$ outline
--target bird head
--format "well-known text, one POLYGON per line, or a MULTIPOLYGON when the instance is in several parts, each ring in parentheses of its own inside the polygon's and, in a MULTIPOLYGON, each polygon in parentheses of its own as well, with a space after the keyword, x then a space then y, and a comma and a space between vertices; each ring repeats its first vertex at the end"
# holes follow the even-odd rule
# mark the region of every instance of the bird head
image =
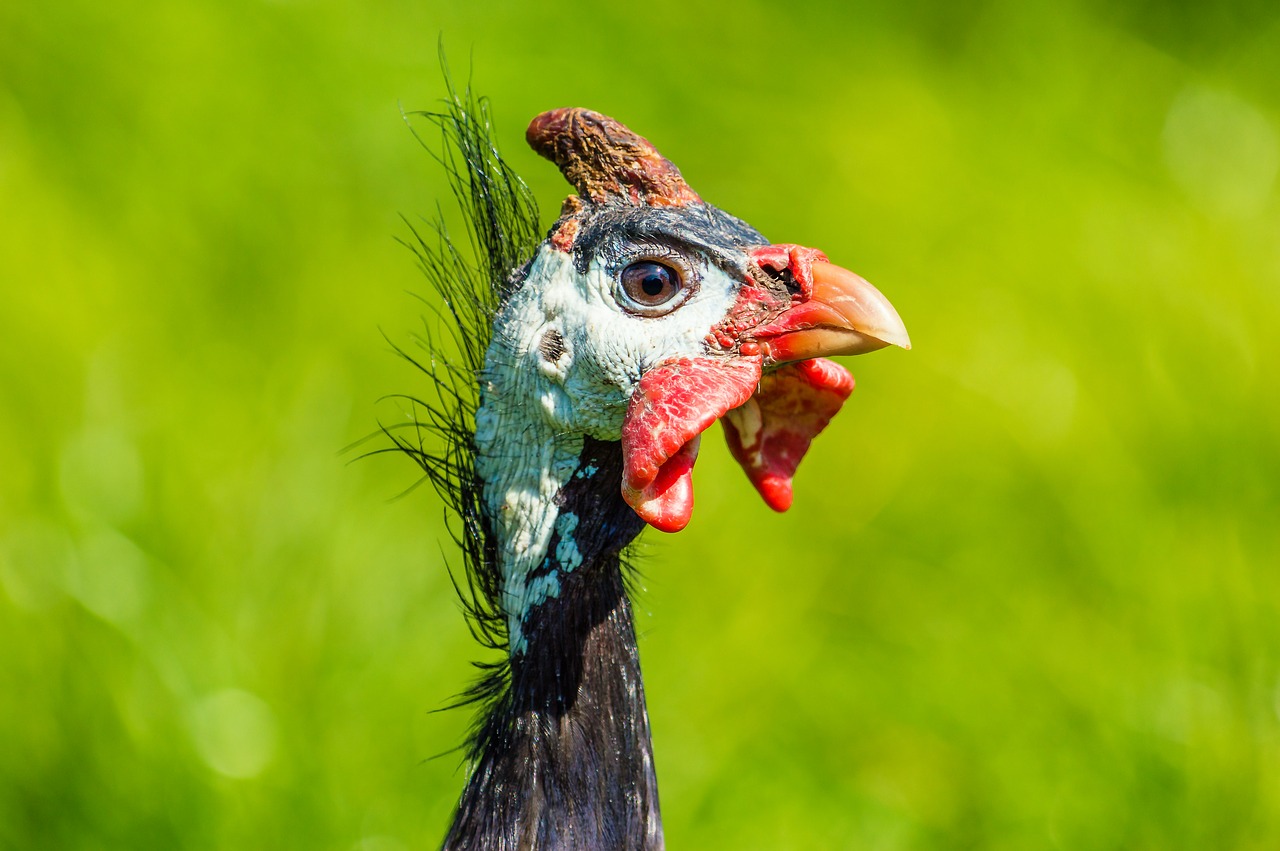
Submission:
POLYGON ((868 281, 832 263, 816 248, 770 242, 747 223, 703 201, 652 144, 611 118, 584 109, 560 109, 538 115, 528 128, 527 139, 536 152, 554 162, 578 192, 565 200, 560 217, 519 278, 497 317, 490 369, 508 369, 527 390, 521 397, 560 434, 579 434, 623 444, 622 497, 646 523, 665 531, 678 531, 688 523, 693 505, 691 474, 703 430, 722 419, 730 450, 770 507, 783 512, 792 502, 792 476, 811 441, 837 412, 853 388, 853 376, 826 356, 866 353, 888 345, 911 346, 904 325, 890 303, 868 281))

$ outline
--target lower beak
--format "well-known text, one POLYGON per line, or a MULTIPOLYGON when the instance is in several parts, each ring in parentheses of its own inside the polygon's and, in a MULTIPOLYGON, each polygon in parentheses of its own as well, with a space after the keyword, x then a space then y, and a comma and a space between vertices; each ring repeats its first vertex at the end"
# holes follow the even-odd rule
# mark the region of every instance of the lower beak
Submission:
POLYGON ((750 333, 771 362, 784 363, 829 356, 861 354, 892 345, 910 349, 910 340, 902 320, 890 302, 871 284, 856 274, 833 264, 819 261, 811 264, 813 284, 810 298, 789 308, 772 322, 750 333))

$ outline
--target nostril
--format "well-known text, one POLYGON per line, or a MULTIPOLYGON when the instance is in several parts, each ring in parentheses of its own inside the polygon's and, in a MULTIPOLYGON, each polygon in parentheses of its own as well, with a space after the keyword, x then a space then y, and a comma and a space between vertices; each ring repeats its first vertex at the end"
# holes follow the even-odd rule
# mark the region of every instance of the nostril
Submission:
POLYGON ((793 244, 777 244, 757 247, 749 252, 749 257, 771 277, 784 284, 794 299, 797 295, 803 300, 810 298, 812 288, 812 267, 815 262, 827 262, 826 254, 814 248, 793 244))
POLYGON ((786 294, 792 297, 803 296, 804 289, 791 268, 787 266, 775 266, 764 264, 754 264, 750 269, 750 276, 756 283, 772 293, 777 297, 781 296, 781 290, 785 287, 786 294))
POLYGON ((802 294, 803 288, 790 267, 774 273, 773 277, 784 285, 790 295, 794 296, 802 294))

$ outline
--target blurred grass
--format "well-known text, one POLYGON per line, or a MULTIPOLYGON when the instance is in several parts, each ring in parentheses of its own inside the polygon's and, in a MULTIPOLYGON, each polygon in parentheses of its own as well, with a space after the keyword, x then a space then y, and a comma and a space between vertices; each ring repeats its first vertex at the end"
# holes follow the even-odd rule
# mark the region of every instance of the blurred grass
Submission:
POLYGON ((1266 849, 1280 845, 1280 415, 1280 203, 1280 12, 1271 3, 1012 3, 596 5, 178 2, 113 5, 0 5, 0 848, 328 848, 376 851, 436 846, 462 781, 456 754, 467 714, 432 712, 468 683, 473 648, 447 581, 439 501, 425 489, 388 503, 415 478, 403 458, 348 464, 337 450, 397 413, 377 398, 423 387, 379 338, 408 339, 421 310, 405 290, 422 290, 396 214, 431 214, 447 186, 398 118, 444 94, 434 48, 442 33, 456 72, 492 98, 505 152, 552 213, 568 187, 521 144, 524 121, 550 106, 585 105, 613 114, 656 141, 703 195, 781 240, 816 245, 881 286, 907 319, 917 349, 853 361, 861 387, 801 470, 795 510, 775 518, 710 443, 698 466, 698 514, 683 535, 646 538, 640 626, 669 843, 674 848, 1266 849))

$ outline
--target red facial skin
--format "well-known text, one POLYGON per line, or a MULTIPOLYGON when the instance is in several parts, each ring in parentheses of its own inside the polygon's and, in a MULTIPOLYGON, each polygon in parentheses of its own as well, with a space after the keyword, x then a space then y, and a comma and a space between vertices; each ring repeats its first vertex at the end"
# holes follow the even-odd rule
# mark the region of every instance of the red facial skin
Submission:
POLYGON ((740 347, 748 344, 741 340, 742 336, 758 327, 786 306, 779 304, 776 296, 758 285, 752 280, 741 286, 737 299, 724 318, 712 328, 705 339, 709 351, 727 353, 737 351, 743 354, 759 354, 759 345, 753 352, 740 347))
POLYGON ((749 254, 753 263, 769 273, 789 272, 799 291, 792 294, 788 304, 779 304, 777 296, 749 277, 740 290, 737 302, 707 336, 708 351, 722 356, 676 359, 646 371, 632 397, 621 434, 624 462, 623 496, 642 519, 661 531, 676 532, 688 525, 693 506, 691 474, 699 446, 698 435, 722 416, 729 448, 769 507, 785 512, 792 502, 792 478, 812 439, 823 430, 855 387, 852 375, 835 362, 820 358, 787 364, 764 374, 766 348, 749 337, 785 310, 802 307, 813 293, 812 262, 827 262, 823 252, 801 246, 784 244, 759 247, 749 254))

